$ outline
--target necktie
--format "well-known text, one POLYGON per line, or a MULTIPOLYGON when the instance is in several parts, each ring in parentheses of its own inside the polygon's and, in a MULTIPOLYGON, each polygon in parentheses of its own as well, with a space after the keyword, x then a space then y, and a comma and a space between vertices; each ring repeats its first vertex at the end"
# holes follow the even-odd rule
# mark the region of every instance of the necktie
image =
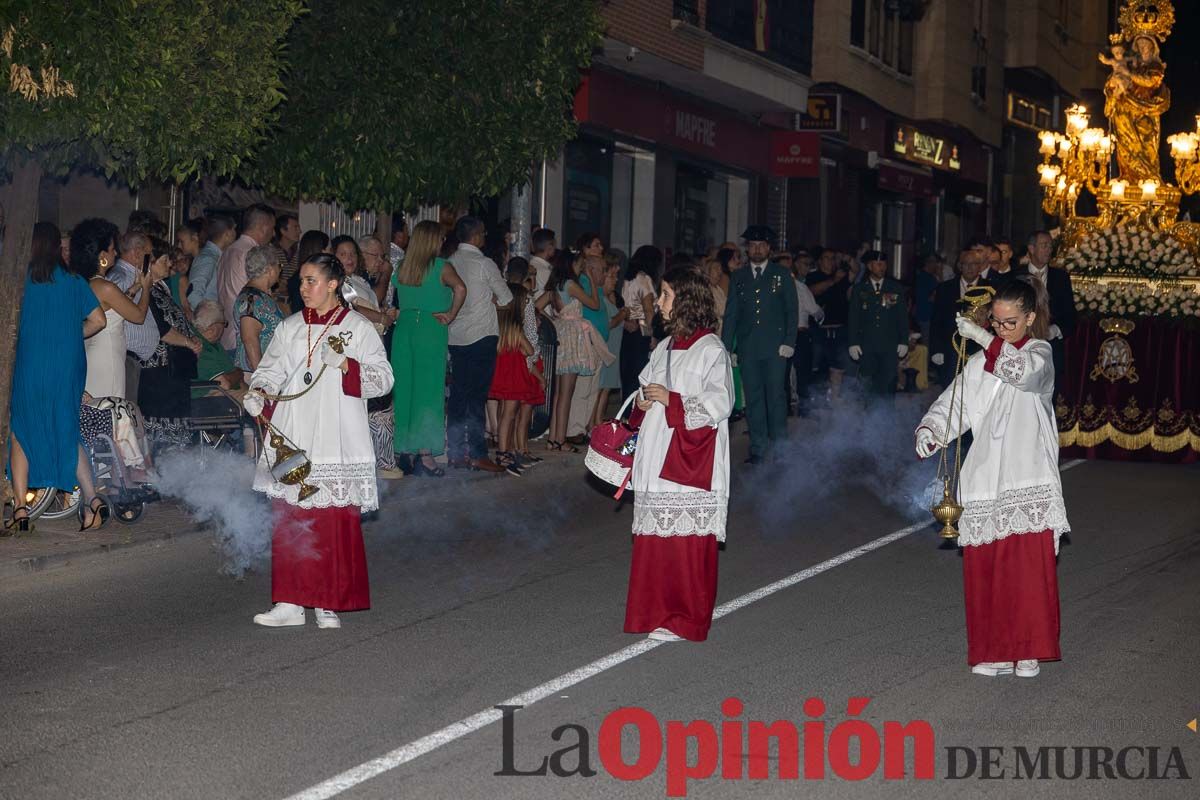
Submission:
POLYGON ((761 266, 753 266, 753 276, 755 280, 758 280, 761 276, 763 269, 761 266))

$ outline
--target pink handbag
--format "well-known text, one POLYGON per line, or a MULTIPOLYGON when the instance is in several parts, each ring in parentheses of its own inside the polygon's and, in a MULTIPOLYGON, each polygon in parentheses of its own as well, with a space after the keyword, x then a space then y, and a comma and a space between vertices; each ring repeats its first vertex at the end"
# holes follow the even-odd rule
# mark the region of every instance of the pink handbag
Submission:
POLYGON ((591 431, 589 448, 585 457, 585 467, 600 479, 619 488, 613 497, 619 498, 630 485, 629 481, 638 439, 638 428, 634 427, 623 419, 631 404, 640 393, 640 389, 630 395, 623 403, 615 418, 605 421, 591 431))

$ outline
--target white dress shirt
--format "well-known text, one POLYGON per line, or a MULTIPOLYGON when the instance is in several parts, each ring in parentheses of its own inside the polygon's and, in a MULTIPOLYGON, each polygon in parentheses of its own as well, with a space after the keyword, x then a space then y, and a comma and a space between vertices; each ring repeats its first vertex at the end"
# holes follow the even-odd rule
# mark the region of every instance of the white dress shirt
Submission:
POLYGON ((511 303, 513 296, 497 265, 476 247, 468 244, 460 244, 450 261, 466 287, 466 298, 457 316, 449 327, 449 345, 454 346, 470 345, 487 336, 498 336, 499 332, 496 306, 511 303))
POLYGON ((796 286, 799 311, 798 321, 799 319, 798 329, 807 330, 813 322, 819 325, 824 318, 824 311, 817 302, 811 291, 803 280, 795 280, 796 286))
POLYGON ((535 285, 533 295, 535 300, 545 292, 545 288, 552 274, 552 265, 546 260, 538 256, 532 256, 529 261, 530 266, 534 269, 535 275, 535 285))

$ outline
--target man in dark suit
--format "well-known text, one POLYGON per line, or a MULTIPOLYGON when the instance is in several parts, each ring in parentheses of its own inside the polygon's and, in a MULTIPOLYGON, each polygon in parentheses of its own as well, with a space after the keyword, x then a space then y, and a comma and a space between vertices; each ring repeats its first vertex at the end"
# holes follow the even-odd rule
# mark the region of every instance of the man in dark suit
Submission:
POLYGON ((1050 331, 1049 335, 1055 371, 1055 391, 1057 396, 1066 367, 1065 360, 1065 340, 1074 334, 1077 322, 1075 301, 1070 275, 1065 269, 1049 266, 1053 250, 1053 239, 1047 231, 1037 231, 1028 238, 1028 265, 1014 268, 1011 272, 1016 276, 1029 275, 1040 280, 1047 293, 1050 313, 1050 331))
POLYGON ((848 337, 850 358, 859 363, 859 376, 869 399, 889 397, 895 393, 898 375, 897 362, 907 355, 909 335, 906 292, 899 282, 887 276, 886 256, 881 251, 868 251, 862 258, 868 273, 864 280, 852 287, 849 303, 848 337))
MULTIPOLYGON (((956 330, 956 317, 965 308, 959 302, 971 288, 982 284, 979 278, 982 267, 982 249, 970 248, 961 252, 959 260, 959 276, 939 284, 935 290, 932 316, 930 326, 930 361, 939 371, 939 381, 944 385, 949 385, 955 374, 956 357, 951 340, 956 330)), ((972 343, 968 343, 972 352, 978 347, 972 343)))
POLYGON ((722 329, 722 337, 727 350, 733 353, 740 368, 746 405, 746 414, 751 440, 749 463, 762 463, 768 458, 770 446, 786 439, 788 402, 786 368, 794 352, 798 322, 798 299, 793 277, 787 269, 769 260, 775 235, 766 225, 752 225, 742 234, 747 243, 748 264, 732 274, 722 329))

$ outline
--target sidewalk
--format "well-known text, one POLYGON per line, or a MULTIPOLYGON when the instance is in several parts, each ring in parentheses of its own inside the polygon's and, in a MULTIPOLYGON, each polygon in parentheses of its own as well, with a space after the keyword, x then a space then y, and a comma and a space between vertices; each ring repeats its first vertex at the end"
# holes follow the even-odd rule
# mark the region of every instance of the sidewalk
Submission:
POLYGON ((195 534, 205 529, 192 520, 180 506, 168 501, 148 505, 141 519, 133 525, 126 525, 110 520, 101 531, 80 532, 77 517, 55 520, 38 519, 34 521, 34 530, 28 534, 0 538, 0 578, 59 568, 108 556, 115 552, 145 545, 160 545, 175 538, 195 534))
MULTIPOLYGON (((77 517, 58 520, 37 519, 31 533, 0 538, 0 579, 81 564, 139 547, 167 545, 174 539, 205 533, 209 527, 192 518, 182 505, 166 500, 147 506, 142 518, 130 526, 110 520, 101 531, 79 532, 77 517)), ((488 495, 506 491, 540 489, 570 474, 584 478, 583 455, 546 453, 542 442, 530 442, 534 452, 546 459, 519 477, 447 469, 446 478, 438 480, 410 476, 400 481, 380 481, 380 511, 376 521, 365 521, 365 529, 369 534, 371 524, 388 523, 393 514, 414 512, 418 507, 462 501, 460 491, 469 484, 471 493, 483 492, 488 495)))

